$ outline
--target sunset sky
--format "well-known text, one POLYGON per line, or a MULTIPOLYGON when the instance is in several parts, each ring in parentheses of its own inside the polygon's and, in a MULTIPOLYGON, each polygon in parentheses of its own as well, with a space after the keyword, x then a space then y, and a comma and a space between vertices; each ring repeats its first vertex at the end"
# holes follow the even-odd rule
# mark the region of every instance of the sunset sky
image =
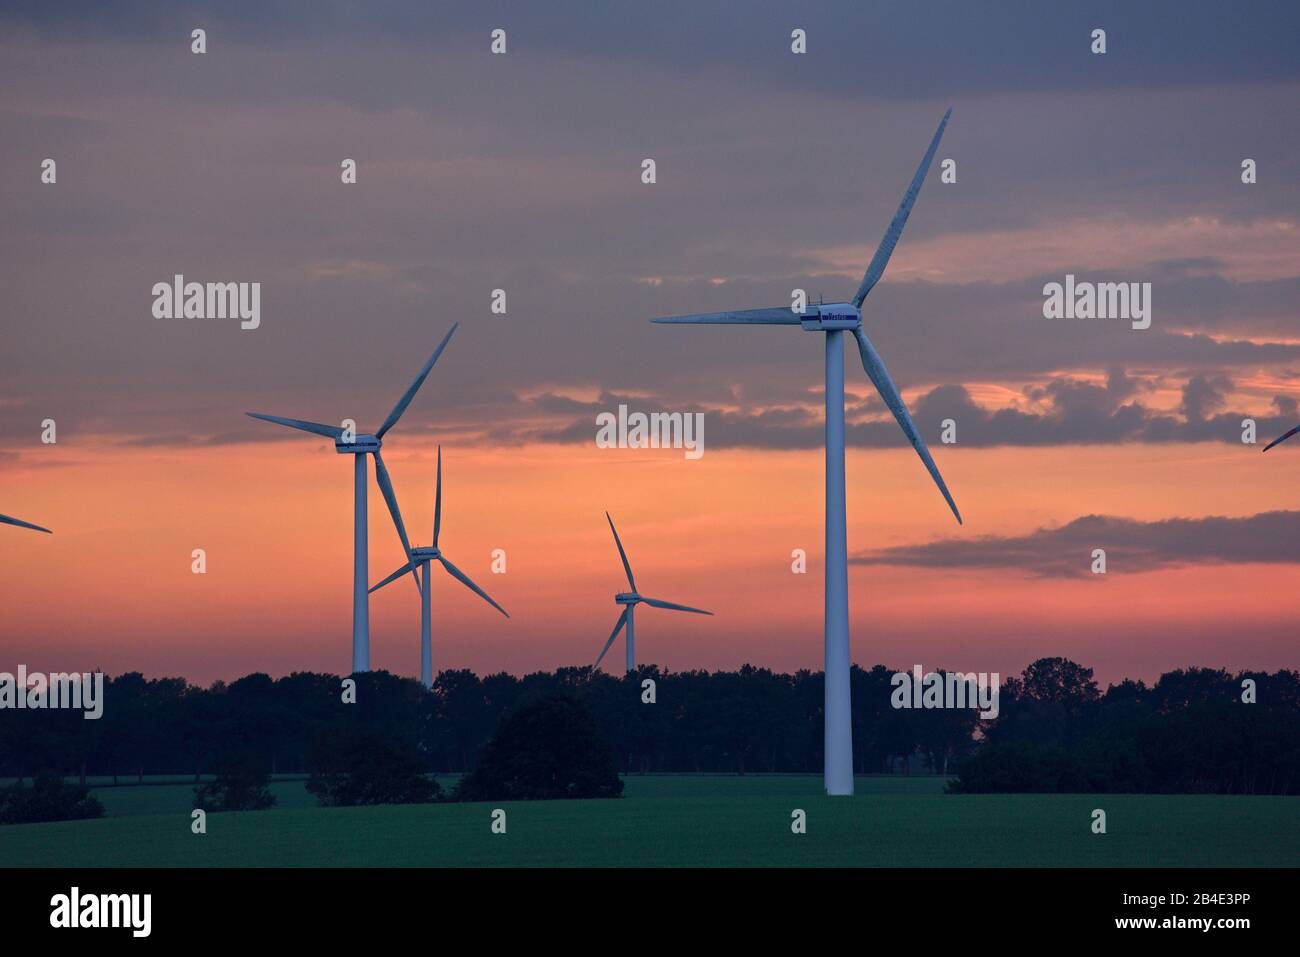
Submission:
MULTIPOLYGON (((931 173, 888 270, 863 307, 864 325, 902 390, 966 521, 958 526, 849 349, 847 478, 851 637, 855 662, 1015 673, 1038 656, 1063 655, 1095 668, 1102 682, 1189 666, 1300 667, 1300 438, 1261 456, 1263 444, 1300 422, 1300 68, 1296 4, 841 3, 747 3, 744 18, 708 4, 249 4, 9 3, 0 14, 0 342, 0 512, 53 528, 53 537, 0 525, 0 669, 138 671, 208 682, 253 672, 347 671, 351 652, 352 463, 323 440, 246 418, 247 410, 375 429, 453 321, 460 330, 383 449, 413 541, 431 540, 436 445, 444 449, 443 550, 512 613, 508 621, 442 574, 434 587, 434 667, 521 673, 592 662, 613 625, 624 580, 603 512, 613 513, 643 593, 713 610, 712 619, 647 609, 637 617, 638 658, 670 668, 822 667, 822 339, 791 328, 654 327, 652 316, 788 304, 794 287, 837 301, 851 296, 945 108, 954 110, 937 157, 956 160, 956 184, 931 173), (1044 320, 1042 286, 1065 279, 1152 283, 1152 328, 1136 332, 1124 320, 1044 320), (192 281, 261 282, 261 328, 241 331, 237 320, 154 319, 151 287, 180 273, 192 281), (595 447, 596 415, 622 404, 639 411, 704 412, 705 454, 595 447), (1092 548, 1108 550, 1108 574, 1089 573, 1092 548), (789 52, 793 28, 808 31, 808 54, 789 52), (1107 29, 1107 54, 1091 54, 1089 32, 1107 29), (508 53, 491 55, 489 33, 506 29, 508 53), (207 54, 190 54, 193 28, 207 29, 207 54), (1260 443, 1241 444, 1244 417, 1256 419, 1260 443), (358 161, 357 184, 340 183, 342 159, 358 161), (939 444, 945 418, 957 421, 957 445, 939 444), (191 574, 192 549, 206 549, 208 573, 191 574), (791 551, 807 550, 808 574, 791 573, 791 551), (1258 183, 1241 183, 1242 159, 1257 161, 1258 183), (57 160, 57 184, 40 182, 44 158, 57 160), (496 287, 508 295, 506 316, 488 309, 496 287), (657 183, 641 183, 642 159, 657 161, 657 183), (57 421, 57 444, 41 443, 42 420, 57 421), (489 570, 495 548, 507 552, 506 575, 489 570)), ((399 581, 371 599, 372 666, 418 674, 418 596, 399 581)), ((370 572, 376 582, 404 560, 381 496, 371 487, 370 572)))

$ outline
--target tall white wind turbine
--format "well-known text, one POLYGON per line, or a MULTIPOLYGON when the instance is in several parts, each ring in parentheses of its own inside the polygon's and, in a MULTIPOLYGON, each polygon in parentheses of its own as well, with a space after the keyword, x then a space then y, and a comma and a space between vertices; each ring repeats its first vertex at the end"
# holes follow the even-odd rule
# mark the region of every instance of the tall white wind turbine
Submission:
POLYGON ((907 436, 960 524, 962 518, 886 367, 862 328, 861 305, 883 274, 921 188, 950 115, 951 108, 944 115, 899 206, 851 302, 809 305, 800 314, 787 307, 657 318, 656 323, 801 326, 803 330, 825 334, 825 443, 826 467, 825 531, 824 742, 824 785, 829 795, 852 795, 853 775, 848 617, 844 445, 844 332, 850 332, 855 337, 864 370, 907 436))
POLYGON ((251 412, 248 416, 333 439, 337 453, 354 455, 354 556, 352 672, 369 671, 369 637, 367 549, 367 455, 374 455, 377 480, 404 549, 409 553, 410 545, 401 519, 391 481, 380 452, 383 437, 395 425, 411 402, 458 327, 458 322, 454 324, 375 433, 347 436, 342 427, 251 412))
MULTIPOLYGON (((431 547, 407 547, 407 562, 370 590, 375 591, 409 573, 416 575, 421 594, 421 683, 427 688, 432 688, 431 617, 431 577, 429 573, 430 563, 436 560, 451 575, 473 591, 508 618, 508 613, 494 600, 442 554, 439 546, 441 515, 441 451, 439 445, 438 450, 433 537, 431 547)), ((394 520, 401 534, 400 514, 394 504, 394 520)))
POLYGON ((594 667, 598 666, 622 629, 626 626, 626 672, 635 671, 634 637, 634 612, 637 604, 642 603, 659 608, 709 615, 714 614, 708 611, 640 595, 637 589, 629 562, 611 518, 606 511, 607 517, 628 581, 631 591, 615 594, 615 603, 625 606, 610 636, 596 660, 594 667))

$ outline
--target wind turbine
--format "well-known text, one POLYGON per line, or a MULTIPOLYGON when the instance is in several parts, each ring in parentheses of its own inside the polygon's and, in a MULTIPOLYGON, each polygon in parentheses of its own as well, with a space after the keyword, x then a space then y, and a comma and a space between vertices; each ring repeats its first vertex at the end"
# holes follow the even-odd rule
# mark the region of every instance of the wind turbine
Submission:
POLYGON ((367 454, 375 457, 376 478, 405 550, 409 553, 410 545, 399 513, 390 477, 380 453, 383 437, 401 417, 448 343, 459 323, 454 324, 379 428, 374 434, 350 435, 341 427, 251 412, 248 416, 334 439, 337 454, 350 454, 354 456, 354 551, 352 672, 369 671, 369 638, 367 548, 367 454))
POLYGON ((624 607, 609 638, 604 646, 593 667, 597 667, 625 625, 627 630, 626 639, 626 671, 631 672, 635 671, 634 639, 634 610, 637 604, 642 603, 655 607, 707 615, 712 615, 712 612, 662 600, 643 596, 638 593, 629 562, 611 518, 606 511, 607 518, 631 589, 630 592, 615 594, 615 601, 624 607))
POLYGON ((860 306, 883 274, 931 164, 952 109, 945 114, 851 302, 808 305, 801 314, 787 307, 657 318, 652 321, 663 323, 801 326, 804 331, 825 333, 826 481, 825 522, 826 577, 825 582, 825 697, 824 701, 825 789, 830 795, 852 795, 853 777, 847 583, 844 444, 844 332, 851 332, 856 340, 863 367, 923 462, 960 524, 961 516, 880 355, 862 330, 860 306))
POLYGON ((1287 432, 1267 445, 1262 451, 1266 452, 1270 449, 1286 440, 1300 431, 1300 424, 1287 432))
POLYGON ((0 514, 0 524, 6 524, 26 528, 45 533, 52 534, 51 530, 16 518, 0 514))
MULTIPOLYGON (((438 446, 437 477, 432 547, 411 547, 406 544, 407 562, 370 590, 372 593, 408 573, 416 575, 421 594, 421 683, 427 688, 432 688, 431 631, 431 577, 429 573, 430 562, 438 561, 448 573, 472 590, 508 618, 508 613, 484 591, 443 555, 438 546, 440 530, 441 508, 441 450, 438 446)), ((393 517, 405 544, 405 534, 394 502, 393 517)))

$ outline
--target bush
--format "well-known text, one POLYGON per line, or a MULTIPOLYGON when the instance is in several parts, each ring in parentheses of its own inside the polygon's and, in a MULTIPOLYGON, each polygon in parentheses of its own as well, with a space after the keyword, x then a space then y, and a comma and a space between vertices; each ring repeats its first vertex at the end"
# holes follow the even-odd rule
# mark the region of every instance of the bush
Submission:
POLYGON ((1076 777, 1067 754, 1059 748, 1039 746, 1016 741, 1004 743, 987 743, 973 755, 959 762, 957 779, 948 785, 947 793, 1048 793, 1072 790, 1071 784, 1076 777))
POLYGON ((203 784, 195 788, 193 806, 208 811, 243 811, 268 809, 278 802, 269 789, 270 777, 269 770, 261 757, 247 753, 225 755, 217 764, 215 780, 203 784))
POLYGON ((414 745, 392 739, 369 727, 350 725, 337 725, 317 735, 308 757, 310 776, 305 788, 324 806, 430 803, 440 799, 439 784, 427 776, 424 763, 414 745))
POLYGON ((574 697, 562 694, 545 697, 524 706, 502 722, 475 769, 458 784, 457 797, 464 801, 616 798, 622 794, 623 784, 617 773, 611 747, 600 732, 590 713, 574 697))
POLYGON ((30 788, 19 782, 0 790, 0 824, 18 824, 95 818, 103 816, 104 808, 85 786, 71 784, 54 775, 44 775, 36 778, 30 788))

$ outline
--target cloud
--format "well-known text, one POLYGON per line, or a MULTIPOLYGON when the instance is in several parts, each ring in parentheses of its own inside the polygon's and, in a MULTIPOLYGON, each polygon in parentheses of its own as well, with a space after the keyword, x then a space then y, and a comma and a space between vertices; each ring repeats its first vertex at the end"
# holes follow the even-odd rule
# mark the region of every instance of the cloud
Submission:
MULTIPOLYGON (((1076 91, 1260 82, 1300 76, 1291 40, 1300 29, 1300 14, 1288 0, 1257 0, 1247 16, 1216 0, 1166 0, 1152 3, 1098 2, 1065 5, 1016 0, 996 4, 888 2, 865 4, 852 0, 799 3, 754 0, 739 18, 724 0, 664 0, 651 4, 620 2, 594 5, 580 0, 553 0, 547 4, 472 4, 371 0, 359 16, 357 5, 346 0, 316 0, 305 15, 302 5, 284 0, 194 0, 162 6, 128 0, 75 0, 54 4, 32 0, 10 0, 2 21, 49 36, 114 37, 139 45, 188 41, 188 29, 200 22, 209 29, 210 45, 253 45, 274 49, 301 43, 326 48, 357 36, 379 44, 420 45, 436 57, 474 46, 486 52, 489 29, 507 27, 515 56, 585 61, 631 61, 688 75, 737 73, 753 83, 851 99, 868 90, 875 96, 910 99, 945 95, 958 86, 977 92, 1009 92, 1027 88, 1076 91), (796 24, 808 33, 807 69, 791 68, 790 31, 796 24), (1101 64, 1089 51, 1090 32, 1099 22, 1106 25, 1112 50, 1101 64)), ((393 90, 389 96, 416 99, 415 90, 393 90)))
POLYGON ((1082 578, 1091 576, 1092 550, 1105 549, 1107 573, 1138 573, 1183 566, 1237 563, 1300 564, 1300 511, 1275 511, 1244 517, 1176 518, 1150 522, 1094 514, 1080 517, 1059 528, 1044 528, 1023 536, 953 539, 859 553, 849 558, 852 564, 906 565, 929 568, 1003 570, 1050 578, 1082 578))
MULTIPOLYGON (((913 418, 931 446, 939 442, 942 422, 951 418, 956 424, 957 448, 1137 443, 1213 442, 1240 443, 1244 418, 1254 418, 1258 438, 1266 440, 1296 424, 1297 401, 1289 395, 1274 395, 1271 415, 1220 410, 1235 387, 1232 380, 1221 374, 1194 373, 1182 383, 1178 411, 1158 411, 1137 400, 1157 389, 1157 381, 1115 368, 1100 383, 1063 375, 1024 389, 1010 406, 987 408, 975 402, 965 385, 945 385, 929 390, 910 404, 913 418)), ((634 411, 704 411, 707 446, 713 448, 808 449, 821 447, 825 436, 820 394, 805 393, 800 401, 747 407, 742 403, 681 405, 659 394, 632 395, 604 392, 589 401, 544 392, 522 400, 524 427, 499 426, 490 432, 494 441, 591 444, 595 434, 595 416, 624 404, 634 411), (553 417, 540 422, 533 412, 553 417)), ((898 426, 876 395, 870 394, 864 399, 850 398, 847 404, 846 442, 856 448, 897 448, 905 444, 898 426)))
MULTIPOLYGON (((353 3, 211 5, 106 4, 7 4, 0 16, 0 123, 0 166, 27 169, 34 149, 60 160, 57 188, 18 176, 1 197, 0 275, 7 311, 0 440, 33 441, 32 412, 58 419, 61 433, 152 441, 196 435, 238 442, 247 408, 373 426, 453 319, 463 326, 402 428, 521 433, 566 430, 576 419, 513 398, 545 391, 652 396, 664 408, 709 410, 717 442, 783 448, 819 445, 819 338, 789 331, 675 330, 647 324, 652 315, 784 303, 795 286, 833 298, 850 294, 945 106, 956 108, 942 148, 961 165, 957 184, 929 180, 888 272, 865 306, 866 328, 910 398, 929 394, 937 412, 990 389, 1121 367, 1150 375, 1271 376, 1257 398, 1300 390, 1295 277, 1243 281, 1244 269, 1297 259, 1293 241, 1273 228, 1296 203, 1283 161, 1300 147, 1295 125, 1274 122, 1295 102, 1297 63, 1280 52, 1293 9, 1263 6, 1244 22, 1209 4, 1180 9, 1180 43, 1151 46, 1168 31, 1159 15, 1111 9, 1112 50, 1104 64, 1085 52, 1090 17, 1053 10, 934 4, 919 12, 862 4, 757 4, 741 21, 709 5, 521 8, 500 11, 512 38, 506 58, 485 52, 494 12, 461 6, 377 3, 360 26, 353 3), (1079 263, 1106 263, 1123 278, 1148 268, 1156 284, 1153 328, 1041 319, 1041 284, 1079 263), (261 329, 151 319, 149 288, 180 271, 190 278, 262 281, 261 329), (1202 143, 1247 144, 1262 166, 1259 185, 1239 184, 1235 157, 1194 148, 1202 143), (808 69, 792 69, 786 41, 795 15, 810 32, 808 69), (189 54, 188 30, 209 23, 209 54, 189 54), (643 187, 638 166, 646 155, 659 160, 659 183, 643 187), (339 184, 340 158, 359 160, 357 186, 339 184), (509 315, 487 313, 493 288, 509 291, 509 315), (820 251, 854 248, 837 267, 820 251), (1058 43, 1080 51, 1066 70, 1058 43), (963 35, 957 54, 939 38, 963 35)), ((1040 442, 1085 431, 1086 415, 1024 400, 991 423, 964 411, 962 442, 1040 442)), ((867 415, 852 419, 853 442, 894 447, 897 427, 867 415)), ((1126 436, 1145 405, 1089 429, 1126 436)), ((849 388, 870 388, 854 368, 849 388)))
MULTIPOLYGON (((1300 250, 1300 228, 1293 219, 1275 218, 1232 223, 1216 216, 1195 215, 1150 222, 1137 221, 1123 214, 1100 218, 1083 216, 1063 222, 1041 222, 1004 229, 988 229, 965 234, 953 233, 901 245, 889 265, 889 275, 894 281, 920 279, 950 283, 999 282, 1034 279, 1057 272, 1110 281, 1153 281, 1163 278, 1212 274, 1239 281, 1269 281, 1295 277, 1300 250), (1104 278, 1082 275, 1106 270, 1104 278)), ((808 256, 828 274, 858 279, 874 251, 874 245, 857 244, 812 250, 808 256)))

